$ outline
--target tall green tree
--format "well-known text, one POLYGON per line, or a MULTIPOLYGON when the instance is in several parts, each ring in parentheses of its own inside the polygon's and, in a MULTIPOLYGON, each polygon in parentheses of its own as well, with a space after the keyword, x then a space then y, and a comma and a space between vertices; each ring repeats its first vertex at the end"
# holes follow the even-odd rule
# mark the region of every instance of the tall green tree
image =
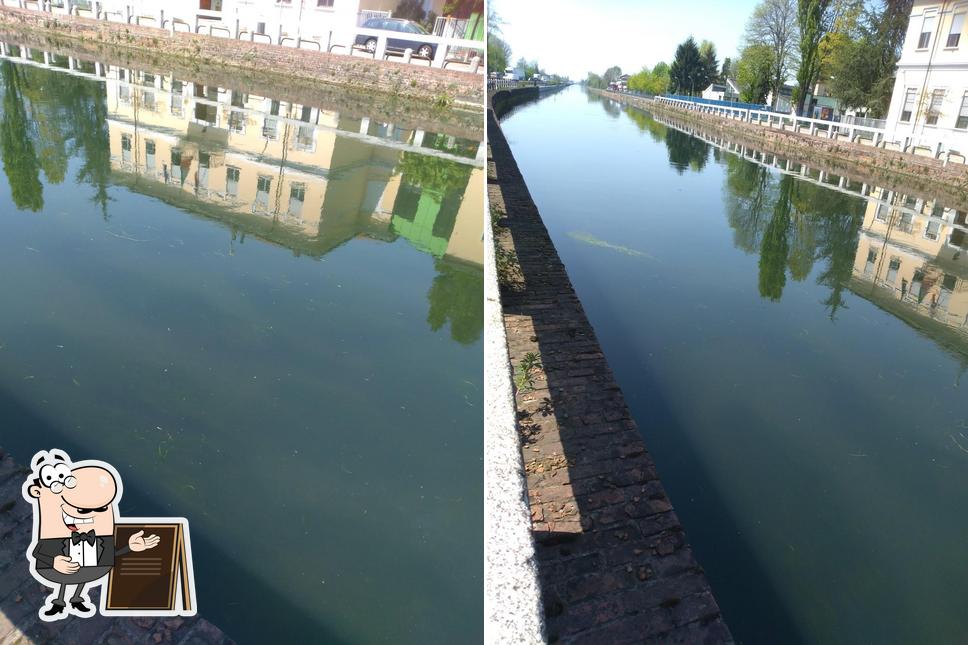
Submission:
POLYGON ((860 21, 859 37, 842 44, 833 54, 830 65, 832 92, 846 108, 865 108, 870 116, 880 118, 886 115, 893 90, 895 69, 904 41, 913 0, 881 0, 868 9, 860 21))
POLYGON ((722 66, 720 74, 720 79, 724 82, 730 79, 734 79, 734 71, 732 68, 732 61, 730 57, 725 57, 723 60, 722 66))
POLYGON ((797 66, 797 51, 798 33, 796 0, 761 0, 754 10, 747 24, 745 38, 747 45, 763 45, 769 47, 772 53, 772 68, 770 89, 773 93, 774 108, 778 103, 780 91, 789 72, 797 66))
POLYGON ((605 72, 602 77, 606 84, 614 82, 618 80, 622 75, 622 69, 618 66, 613 66, 608 68, 605 72))
POLYGON ((760 104, 764 102, 772 84, 774 65, 774 57, 772 48, 764 44, 746 46, 742 51, 736 67, 736 82, 740 89, 740 99, 745 102, 760 104))
POLYGON ((512 51, 510 47, 502 37, 501 27, 502 21, 498 14, 492 8, 488 8, 487 31, 487 67, 488 73, 494 72, 503 73, 509 65, 512 51))
POLYGON ((799 65, 796 76, 797 80, 797 87, 795 91, 796 110, 797 114, 803 114, 806 97, 816 81, 820 70, 820 43, 833 26, 832 13, 832 0, 798 0, 799 56, 799 65))
POLYGON ((23 210, 38 211, 43 208, 43 187, 39 178, 40 164, 30 133, 31 122, 28 117, 22 92, 23 86, 22 69, 5 60, 0 63, 0 75, 4 84, 3 115, 0 121, 0 148, 3 158, 3 168, 9 183, 12 200, 17 208, 23 210))
POLYGON ((680 93, 688 93, 693 96, 697 89, 701 91, 706 86, 701 84, 705 77, 706 71, 702 61, 698 47, 694 39, 690 36, 686 41, 678 45, 673 62, 670 68, 670 81, 673 91, 680 93))
POLYGON ((703 40, 699 47, 700 55, 704 73, 704 77, 699 84, 703 90, 710 84, 719 80, 720 75, 719 64, 715 46, 711 41, 703 40))

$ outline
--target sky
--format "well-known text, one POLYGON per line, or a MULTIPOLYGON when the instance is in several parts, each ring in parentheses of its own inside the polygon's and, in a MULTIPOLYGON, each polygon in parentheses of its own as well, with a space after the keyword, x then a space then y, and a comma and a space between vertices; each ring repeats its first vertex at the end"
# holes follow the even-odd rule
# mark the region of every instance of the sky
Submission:
POLYGON ((635 73, 645 65, 651 67, 661 61, 671 63, 677 45, 692 35, 698 43, 707 38, 715 44, 719 61, 738 52, 747 20, 758 0, 512 0, 489 0, 489 5, 502 20, 501 33, 512 50, 511 60, 515 62, 522 57, 530 61, 536 59, 544 72, 561 74, 580 81, 591 71, 600 74, 613 65, 619 65, 624 72, 635 73))

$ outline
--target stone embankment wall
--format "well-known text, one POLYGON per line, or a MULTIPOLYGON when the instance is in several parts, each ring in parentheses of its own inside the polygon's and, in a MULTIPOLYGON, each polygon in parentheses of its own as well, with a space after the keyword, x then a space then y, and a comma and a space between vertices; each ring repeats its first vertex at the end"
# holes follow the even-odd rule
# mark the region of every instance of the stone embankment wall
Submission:
POLYGON ((500 128, 496 114, 524 97, 523 90, 511 90, 508 96, 493 96, 497 103, 488 114, 488 193, 510 366, 517 375, 515 397, 519 445, 524 465, 547 640, 556 643, 728 643, 733 641, 701 567, 697 563, 639 431, 500 128))
POLYGON ((365 91, 415 99, 446 108, 458 102, 484 109, 484 80, 481 75, 336 54, 325 53, 253 42, 179 32, 174 33, 158 28, 37 12, 0 6, 0 30, 7 32, 23 32, 64 37, 77 41, 96 43, 140 51, 155 57, 162 63, 175 59, 190 62, 205 63, 240 70, 263 69, 293 81, 331 84, 365 91))
POLYGON ((709 134, 715 134, 760 150, 810 166, 876 186, 887 186, 902 193, 925 194, 944 199, 946 204, 968 204, 968 165, 953 162, 946 164, 940 160, 839 140, 833 140, 729 119, 716 115, 677 108, 647 99, 600 90, 601 95, 693 126, 709 134))

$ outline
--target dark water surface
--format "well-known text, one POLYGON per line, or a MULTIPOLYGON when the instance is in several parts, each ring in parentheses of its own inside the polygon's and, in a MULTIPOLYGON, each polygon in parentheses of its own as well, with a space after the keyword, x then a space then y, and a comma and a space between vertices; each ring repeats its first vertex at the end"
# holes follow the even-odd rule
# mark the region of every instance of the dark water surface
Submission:
MULTIPOLYGON (((24 463, 40 448, 62 447, 76 459, 99 458, 116 465, 125 481, 124 514, 184 516, 190 519, 200 613, 242 643, 295 642, 455 643, 481 641, 482 571, 482 171, 475 142, 247 94, 243 81, 228 89, 56 56, 51 62, 77 73, 0 61, 0 156, 0 445, 24 463)), ((28 58, 44 62, 43 52, 31 51, 28 58)))
POLYGON ((968 629, 964 601, 968 585, 968 412, 965 405, 968 297, 964 207, 805 170, 802 178, 768 167, 786 160, 750 161, 662 123, 643 112, 595 97, 576 87, 517 110, 502 124, 525 178, 621 384, 734 635, 744 643, 963 643, 968 629))

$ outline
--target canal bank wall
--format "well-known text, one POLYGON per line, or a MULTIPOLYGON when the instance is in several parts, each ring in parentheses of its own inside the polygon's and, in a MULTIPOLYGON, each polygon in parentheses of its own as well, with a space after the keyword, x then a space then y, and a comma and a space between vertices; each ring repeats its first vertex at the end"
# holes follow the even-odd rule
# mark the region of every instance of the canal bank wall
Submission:
POLYGON ((503 328, 508 354, 504 369, 514 375, 518 447, 523 464, 546 638, 549 642, 574 643, 660 642, 665 643, 728 643, 733 641, 702 568, 698 564, 634 420, 502 132, 499 120, 522 96, 495 97, 487 114, 488 158, 488 189, 503 328))
POLYGON ((484 79, 480 74, 397 63, 339 54, 326 53, 249 41, 224 38, 74 16, 48 14, 35 11, 0 6, 0 31, 9 34, 29 34, 47 39, 65 40, 96 46, 102 45, 139 52, 164 65, 175 59, 188 64, 207 64, 247 73, 271 73, 300 83, 327 84, 377 95, 381 94, 414 100, 433 107, 444 108, 459 105, 481 112, 484 102, 484 79))
MULTIPOLYGON (((98 614, 86 619, 70 618, 49 623, 39 620, 38 611, 44 605, 51 589, 35 581, 30 573, 25 555, 32 539, 33 522, 32 508, 22 496, 21 489, 28 470, 0 448, 0 558, 0 642, 24 644, 37 643, 160 643, 194 645, 229 645, 233 642, 221 630, 202 618, 166 618, 144 617, 131 618, 105 617, 98 614)), ((98 605, 98 590, 91 590, 90 597, 93 603, 98 605)))
POLYGON ((948 203, 968 203, 968 165, 957 163, 946 163, 941 160, 840 140, 831 140, 785 130, 747 123, 709 114, 678 108, 636 96, 594 89, 590 91, 624 104, 668 117, 700 129, 707 133, 722 136, 751 147, 836 174, 842 174, 871 185, 889 185, 910 193, 928 193, 945 198, 948 203))

